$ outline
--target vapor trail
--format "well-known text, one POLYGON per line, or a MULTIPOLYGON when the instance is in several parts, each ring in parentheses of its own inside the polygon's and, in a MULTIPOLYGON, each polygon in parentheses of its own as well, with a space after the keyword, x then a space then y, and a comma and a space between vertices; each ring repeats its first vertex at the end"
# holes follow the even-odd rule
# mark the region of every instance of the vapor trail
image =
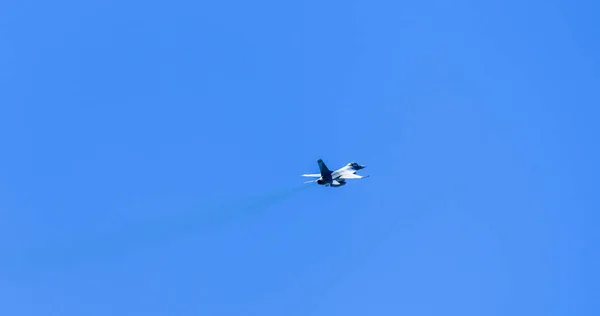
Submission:
POLYGON ((161 244, 172 242, 180 238, 193 234, 202 233, 243 217, 251 217, 263 212, 312 186, 303 185, 250 197, 239 198, 233 203, 225 201, 205 205, 195 202, 186 207, 185 211, 164 209, 164 216, 148 220, 132 220, 122 221, 111 229, 90 229, 90 233, 71 239, 59 244, 55 244, 42 248, 29 249, 24 253, 12 256, 12 263, 16 265, 15 269, 23 265, 39 265, 44 267, 55 266, 66 268, 71 265, 110 259, 129 255, 134 252, 155 247, 161 244))

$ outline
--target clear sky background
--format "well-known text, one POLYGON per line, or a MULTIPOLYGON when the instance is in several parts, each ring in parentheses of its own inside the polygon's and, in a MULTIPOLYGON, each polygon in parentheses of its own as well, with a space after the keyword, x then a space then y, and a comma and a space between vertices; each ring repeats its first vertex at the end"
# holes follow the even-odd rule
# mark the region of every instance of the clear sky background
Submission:
POLYGON ((0 3, 0 316, 85 315, 328 315, 600 315, 598 198, 600 51, 598 1, 366 1, 52 1, 10 0, 0 3), (335 189, 305 183, 300 174, 317 172, 319 157, 333 170, 353 160, 368 167, 358 173, 372 176, 335 189))

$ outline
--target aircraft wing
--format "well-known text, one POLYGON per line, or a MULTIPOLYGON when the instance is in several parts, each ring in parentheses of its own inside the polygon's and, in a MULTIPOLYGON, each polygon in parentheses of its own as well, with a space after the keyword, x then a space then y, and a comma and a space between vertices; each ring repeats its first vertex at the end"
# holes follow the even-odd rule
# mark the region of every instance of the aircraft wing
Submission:
POLYGON ((309 177, 321 177, 321 174, 303 174, 300 176, 309 177))
POLYGON ((352 173, 344 173, 346 174, 342 174, 339 179, 344 179, 342 180, 351 179, 360 179, 369 177, 367 176, 362 176, 352 173))

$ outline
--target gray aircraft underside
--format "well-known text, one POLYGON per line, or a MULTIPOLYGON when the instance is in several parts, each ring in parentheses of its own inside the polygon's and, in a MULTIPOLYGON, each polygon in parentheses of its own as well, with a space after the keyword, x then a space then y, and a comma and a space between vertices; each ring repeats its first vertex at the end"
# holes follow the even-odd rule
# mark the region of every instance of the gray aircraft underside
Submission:
POLYGON ((320 185, 332 187, 337 187, 342 186, 346 184, 346 180, 351 179, 361 179, 369 176, 361 176, 356 174, 357 171, 365 168, 365 165, 361 165, 355 162, 351 162, 339 169, 333 171, 329 170, 321 158, 317 160, 320 171, 320 174, 302 174, 302 176, 307 177, 317 177, 318 179, 305 182, 306 183, 312 182, 316 182, 320 185))

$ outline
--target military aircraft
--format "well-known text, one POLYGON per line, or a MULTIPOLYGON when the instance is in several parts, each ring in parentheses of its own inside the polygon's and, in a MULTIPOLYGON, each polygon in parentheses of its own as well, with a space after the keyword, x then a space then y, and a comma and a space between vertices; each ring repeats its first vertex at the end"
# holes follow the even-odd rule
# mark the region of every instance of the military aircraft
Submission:
POLYGON ((363 169, 367 166, 361 165, 355 162, 351 162, 341 168, 334 171, 329 170, 325 164, 322 159, 318 159, 317 162, 320 170, 320 174, 302 174, 302 176, 307 177, 318 177, 319 179, 308 181, 304 183, 316 182, 321 185, 332 187, 337 187, 342 186, 346 184, 346 180, 351 179, 360 179, 369 177, 367 176, 361 176, 354 173, 359 170, 363 169))

